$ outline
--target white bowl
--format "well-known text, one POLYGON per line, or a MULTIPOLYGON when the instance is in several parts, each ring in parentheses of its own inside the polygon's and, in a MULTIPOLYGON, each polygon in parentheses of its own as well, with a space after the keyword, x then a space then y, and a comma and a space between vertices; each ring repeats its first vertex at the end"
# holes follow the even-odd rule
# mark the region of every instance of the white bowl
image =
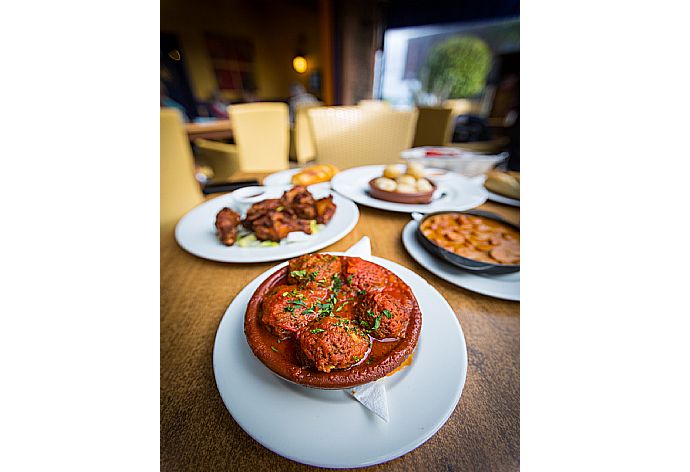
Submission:
POLYGON ((409 149, 401 152, 401 157, 408 162, 412 162, 419 163, 426 167, 431 167, 444 169, 456 172, 468 177, 473 177, 481 175, 485 173, 499 163, 505 160, 509 155, 506 151, 497 155, 487 155, 475 153, 451 147, 430 147, 428 146, 409 149), (447 154, 436 156, 427 156, 426 153, 430 150, 438 151, 447 154))

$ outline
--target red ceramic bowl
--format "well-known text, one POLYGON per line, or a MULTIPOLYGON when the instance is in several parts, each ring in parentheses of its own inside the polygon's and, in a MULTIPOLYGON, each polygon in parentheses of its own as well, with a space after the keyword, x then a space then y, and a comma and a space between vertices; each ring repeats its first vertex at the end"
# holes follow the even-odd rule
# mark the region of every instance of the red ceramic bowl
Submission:
POLYGON ((425 204, 430 203, 437 188, 433 181, 429 181, 433 187, 432 191, 415 193, 403 193, 387 191, 378 188, 374 183, 378 177, 369 181, 369 192, 372 197, 379 199, 396 203, 411 204, 425 204))
MULTIPOLYGON (((319 371, 311 367, 301 366, 296 357, 297 342, 292 338, 278 342, 276 337, 269 332, 261 322, 261 301, 273 287, 287 283, 288 267, 279 269, 265 280, 257 289, 249 301, 245 316, 244 328, 246 339, 254 354, 262 363, 279 376, 287 380, 304 386, 325 389, 343 389, 368 383, 388 375, 400 366, 410 356, 417 344, 421 328, 422 316, 417 302, 410 288, 396 276, 386 269, 371 263, 386 271, 395 278, 409 291, 413 305, 404 338, 391 342, 372 340, 372 346, 369 356, 377 356, 369 363, 364 361, 348 369, 334 370, 328 373, 319 371), (386 354, 377 355, 380 351, 386 354)), ((343 258, 348 256, 337 256, 343 258)))

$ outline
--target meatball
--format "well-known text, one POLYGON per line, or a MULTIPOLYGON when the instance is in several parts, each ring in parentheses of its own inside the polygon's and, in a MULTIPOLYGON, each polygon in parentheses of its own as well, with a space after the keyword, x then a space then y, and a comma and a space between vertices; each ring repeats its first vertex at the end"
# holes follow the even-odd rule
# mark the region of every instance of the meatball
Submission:
POLYGON ((298 334, 298 356, 305 366, 314 366, 317 370, 328 373, 333 369, 344 369, 352 366, 362 361, 366 356, 370 347, 370 338, 359 329, 353 321, 343 318, 332 316, 322 316, 308 323, 298 334))
POLYGON ((374 292, 366 294, 358 308, 356 318, 360 326, 365 329, 376 339, 397 338, 404 338, 410 315, 412 308, 412 302, 407 298, 399 299, 391 296, 385 293, 374 292))
POLYGON ((282 339, 289 337, 305 326, 308 322, 316 317, 318 313, 313 307, 315 303, 327 297, 328 293, 327 289, 323 288, 304 289, 291 285, 279 285, 271 290, 263 300, 261 306, 262 314, 261 321, 272 334, 282 339))
POLYGON ((336 256, 325 254, 307 254, 289 261, 289 277, 288 279, 290 283, 329 286, 332 284, 334 277, 339 280, 341 271, 341 260, 336 256))
POLYGON ((391 279, 392 275, 385 268, 357 257, 348 257, 344 271, 344 275, 348 283, 357 290, 364 291, 381 291, 391 279))

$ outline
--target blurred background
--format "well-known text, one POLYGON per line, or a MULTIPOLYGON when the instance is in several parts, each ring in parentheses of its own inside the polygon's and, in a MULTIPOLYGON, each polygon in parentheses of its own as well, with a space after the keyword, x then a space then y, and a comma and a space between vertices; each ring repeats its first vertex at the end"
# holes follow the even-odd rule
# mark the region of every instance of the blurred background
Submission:
MULTIPOLYGON (((271 171, 313 163, 337 163, 338 155, 331 158, 310 112, 301 119, 299 109, 320 106, 365 107, 370 117, 374 109, 401 110, 416 109, 412 135, 400 134, 401 149, 417 146, 453 146, 482 153, 510 152, 509 168, 519 171, 519 2, 515 0, 483 1, 331 0, 240 1, 236 0, 161 0, 160 67, 161 106, 178 110, 195 160, 197 179, 202 183, 229 180, 236 172, 271 171), (246 126, 231 114, 234 107, 249 103, 284 103, 288 106, 289 134, 286 157, 259 163, 269 151, 251 144, 252 131, 258 140, 277 136, 260 125, 246 126)), ((395 160, 384 152, 372 164, 395 160)), ((344 133, 353 118, 341 118, 340 127, 344 133)), ((356 119, 371 124, 374 119, 356 119)))

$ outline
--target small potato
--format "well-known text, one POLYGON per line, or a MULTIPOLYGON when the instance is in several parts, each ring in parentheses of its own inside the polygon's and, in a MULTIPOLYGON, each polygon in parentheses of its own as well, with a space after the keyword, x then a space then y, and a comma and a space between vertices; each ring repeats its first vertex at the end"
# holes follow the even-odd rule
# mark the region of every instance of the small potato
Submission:
POLYGON ((388 165, 384 168, 383 175, 383 176, 388 178, 390 179, 394 179, 398 177, 402 174, 402 172, 398 166, 394 164, 390 164, 392 165, 388 165))
POLYGON ((415 186, 416 184, 416 178, 410 175, 406 174, 405 175, 399 176, 396 180, 399 185, 404 185, 415 186))
POLYGON ((423 178, 420 178, 416 183, 416 187, 419 192, 428 192, 433 190, 433 187, 431 183, 427 180, 423 178))
POLYGON ((396 191, 399 193, 417 193, 417 189, 414 185, 402 184, 398 184, 396 191))
POLYGON ((419 179, 423 178, 425 174, 424 171, 424 167, 422 164, 418 163, 410 163, 407 165, 407 169, 406 173, 414 177, 414 178, 419 179))
POLYGON ((374 180, 374 185, 378 188, 385 191, 396 191, 397 185, 395 181, 391 179, 385 177, 381 177, 374 180))

